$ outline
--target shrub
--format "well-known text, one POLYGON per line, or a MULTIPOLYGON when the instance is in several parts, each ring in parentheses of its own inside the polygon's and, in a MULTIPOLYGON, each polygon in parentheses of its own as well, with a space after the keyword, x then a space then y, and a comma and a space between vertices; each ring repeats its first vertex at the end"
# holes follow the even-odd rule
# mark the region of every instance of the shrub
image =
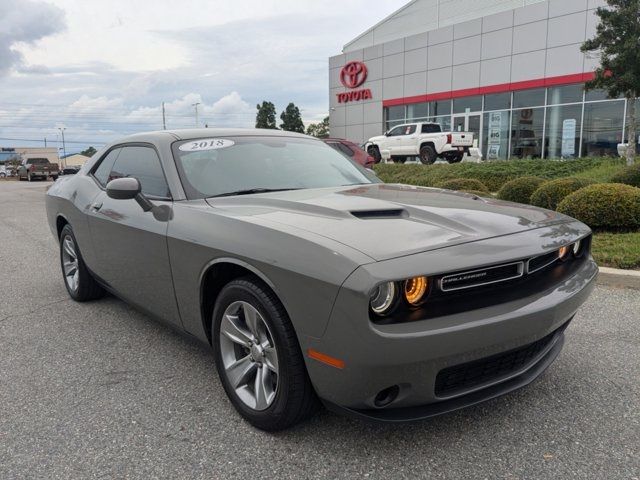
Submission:
POLYGON ((640 187, 640 164, 636 164, 625 168, 620 171, 612 177, 611 182, 629 185, 636 187, 640 187))
POLYGON ((470 190, 488 192, 487 186, 480 181, 476 179, 470 178, 458 178, 445 181, 438 184, 437 187, 445 189, 454 190, 470 190))
POLYGON ((615 230, 630 230, 640 228, 640 188, 633 187, 628 185, 612 183, 608 184, 596 184, 585 187, 567 196, 558 207, 558 211, 582 221, 594 229, 615 230))
POLYGON ((519 203, 528 204, 532 195, 546 180, 540 177, 527 176, 512 180, 504 184, 498 192, 498 199, 519 203))
POLYGON ((576 191, 593 183, 591 180, 568 177, 550 181, 543 184, 531 195, 530 202, 532 205, 553 210, 555 210, 560 202, 568 195, 576 191))

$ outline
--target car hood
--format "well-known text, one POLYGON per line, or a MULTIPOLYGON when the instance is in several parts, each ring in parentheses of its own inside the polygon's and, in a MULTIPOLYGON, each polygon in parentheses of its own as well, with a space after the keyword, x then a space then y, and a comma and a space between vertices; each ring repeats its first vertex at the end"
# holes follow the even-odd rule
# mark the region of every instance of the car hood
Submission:
POLYGON ((486 198, 454 191, 394 184, 372 184, 350 187, 312 189, 230 197, 211 198, 206 201, 220 213, 241 217, 246 221, 269 225, 276 228, 280 225, 301 229, 346 245, 378 261, 417 253, 452 245, 506 235, 570 221, 569 217, 544 209, 486 198))
POLYGON ((386 136, 382 135, 384 136, 379 136, 371 137, 368 141, 368 142, 373 143, 375 143, 382 140, 386 139, 386 136))

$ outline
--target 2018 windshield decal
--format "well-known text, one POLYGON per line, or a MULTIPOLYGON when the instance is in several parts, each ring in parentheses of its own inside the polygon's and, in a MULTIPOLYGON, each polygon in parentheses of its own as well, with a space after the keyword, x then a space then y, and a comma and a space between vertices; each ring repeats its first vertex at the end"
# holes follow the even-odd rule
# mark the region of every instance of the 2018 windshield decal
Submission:
POLYGON ((188 152, 199 151, 212 150, 226 148, 233 146, 236 143, 232 140, 228 139, 214 138, 208 139, 200 139, 182 144, 179 148, 180 151, 188 152))

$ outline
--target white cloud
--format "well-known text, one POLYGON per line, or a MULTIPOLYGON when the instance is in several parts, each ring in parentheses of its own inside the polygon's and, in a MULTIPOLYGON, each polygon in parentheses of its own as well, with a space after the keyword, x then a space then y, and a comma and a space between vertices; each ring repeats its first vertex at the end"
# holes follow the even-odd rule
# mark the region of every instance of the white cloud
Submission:
POLYGON ((25 0, 0 0, 0 76, 7 73, 13 68, 23 68, 34 73, 42 73, 47 69, 40 65, 24 65, 24 57, 20 50, 20 46, 25 47, 33 46, 40 40, 55 33, 62 31, 65 27, 64 12, 59 8, 41 1, 25 0))

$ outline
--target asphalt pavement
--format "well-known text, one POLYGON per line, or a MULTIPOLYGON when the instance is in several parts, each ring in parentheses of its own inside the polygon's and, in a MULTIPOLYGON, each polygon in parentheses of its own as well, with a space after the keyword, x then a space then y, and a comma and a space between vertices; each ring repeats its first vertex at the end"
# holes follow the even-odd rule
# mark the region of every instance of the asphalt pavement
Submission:
POLYGON ((58 248, 44 217, 44 192, 48 184, 0 181, 0 479, 140 478, 277 479, 295 478, 564 479, 640 479, 640 290, 599 286, 568 329, 565 347, 559 358, 542 377, 525 389, 481 405, 420 423, 385 426, 364 423, 323 411, 313 419, 286 432, 268 434, 254 429, 238 417, 226 398, 217 376, 211 351, 143 315, 114 297, 86 304, 75 303, 66 295, 58 261, 58 248))

